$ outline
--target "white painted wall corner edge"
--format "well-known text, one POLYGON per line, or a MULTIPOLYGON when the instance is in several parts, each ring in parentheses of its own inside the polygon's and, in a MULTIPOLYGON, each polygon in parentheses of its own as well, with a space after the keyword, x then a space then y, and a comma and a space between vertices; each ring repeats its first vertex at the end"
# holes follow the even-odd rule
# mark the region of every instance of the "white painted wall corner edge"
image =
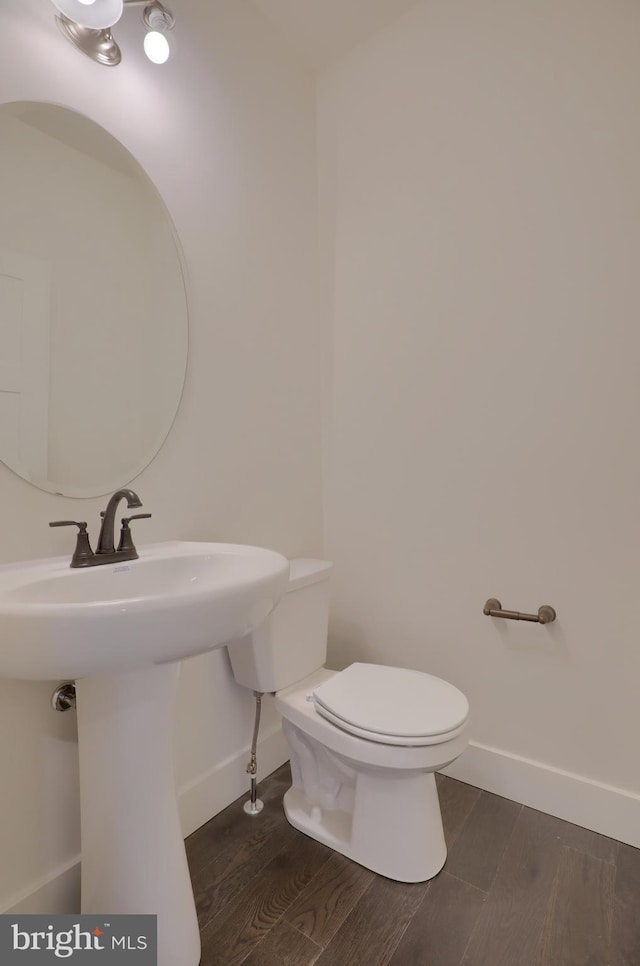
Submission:
MULTIPOLYGON (((249 754, 249 747, 231 756, 197 778, 180 788, 178 796, 183 834, 186 837, 243 794, 249 795, 249 778, 246 771, 249 754)), ((72 914, 78 911, 80 904, 80 857, 76 856, 67 864, 54 870, 48 875, 34 882, 20 893, 16 895, 0 910, 0 914, 72 914)), ((258 750, 259 780, 267 776, 288 760, 289 754, 282 730, 279 725, 259 741, 258 750)), ((247 816, 247 824, 255 820, 247 816)))
POLYGON ((496 748, 470 742, 469 746, 458 760, 443 770, 446 775, 633 846, 640 848, 640 795, 569 772, 558 769, 544 763, 515 755, 496 748))

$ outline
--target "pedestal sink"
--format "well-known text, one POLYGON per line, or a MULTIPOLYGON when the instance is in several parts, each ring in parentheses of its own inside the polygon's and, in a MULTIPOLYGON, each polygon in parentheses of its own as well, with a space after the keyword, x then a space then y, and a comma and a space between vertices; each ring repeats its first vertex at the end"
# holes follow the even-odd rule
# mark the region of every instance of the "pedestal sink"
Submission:
POLYGON ((197 966, 200 960, 199 932, 176 801, 173 736, 178 661, 219 647, 245 634, 267 617, 287 588, 288 560, 272 550, 229 544, 173 542, 142 548, 139 560, 81 570, 70 570, 68 557, 0 566, 0 676, 24 679, 76 680, 80 763, 82 849, 82 912, 102 914, 145 913, 158 915, 158 966, 197 966))

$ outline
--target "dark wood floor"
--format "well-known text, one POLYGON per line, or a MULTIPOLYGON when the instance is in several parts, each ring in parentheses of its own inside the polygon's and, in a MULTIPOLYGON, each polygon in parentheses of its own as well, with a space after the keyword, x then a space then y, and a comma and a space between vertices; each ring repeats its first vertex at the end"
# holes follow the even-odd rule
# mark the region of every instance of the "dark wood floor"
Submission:
POLYGON ((240 799, 187 839, 187 850, 200 920, 203 950, 201 966, 448 966, 640 966, 640 851, 460 782, 437 776, 449 855, 444 870, 429 883, 405 885, 375 875, 288 826, 280 802, 289 782, 288 766, 282 767, 259 786, 265 809, 258 817, 245 816, 240 799))

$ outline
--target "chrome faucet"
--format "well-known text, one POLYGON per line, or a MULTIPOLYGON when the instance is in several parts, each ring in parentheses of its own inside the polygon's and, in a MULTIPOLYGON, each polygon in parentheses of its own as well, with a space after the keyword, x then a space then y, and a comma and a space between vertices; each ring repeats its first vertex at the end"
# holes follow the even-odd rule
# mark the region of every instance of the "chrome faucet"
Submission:
POLYGON ((108 502, 106 509, 102 513, 102 522, 96 550, 96 555, 115 553, 114 536, 114 526, 117 507, 121 500, 126 499, 128 508, 134 508, 141 507, 142 503, 137 494, 130 489, 120 489, 111 496, 108 502))
POLYGON ((50 523, 51 527, 74 525, 79 529, 76 548, 70 566, 73 568, 88 567, 137 559, 138 554, 133 542, 129 525, 132 520, 151 517, 151 514, 140 514, 123 518, 118 549, 114 545, 114 527, 117 508, 121 500, 126 499, 128 508, 136 508, 143 505, 135 491, 125 488, 117 491, 110 497, 106 509, 101 513, 102 521, 96 552, 92 551, 89 541, 86 522, 64 520, 50 523))

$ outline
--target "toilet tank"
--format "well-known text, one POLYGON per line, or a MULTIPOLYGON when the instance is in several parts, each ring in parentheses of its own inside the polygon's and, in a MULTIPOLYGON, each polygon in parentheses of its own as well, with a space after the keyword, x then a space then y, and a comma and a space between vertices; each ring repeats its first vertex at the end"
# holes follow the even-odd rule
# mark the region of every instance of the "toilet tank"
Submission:
POLYGON ((326 661, 329 599, 329 579, 332 563, 320 560, 300 558, 290 561, 290 577, 287 591, 270 616, 249 635, 228 645, 234 677, 239 684, 258 692, 276 692, 297 682, 323 666, 326 661))

